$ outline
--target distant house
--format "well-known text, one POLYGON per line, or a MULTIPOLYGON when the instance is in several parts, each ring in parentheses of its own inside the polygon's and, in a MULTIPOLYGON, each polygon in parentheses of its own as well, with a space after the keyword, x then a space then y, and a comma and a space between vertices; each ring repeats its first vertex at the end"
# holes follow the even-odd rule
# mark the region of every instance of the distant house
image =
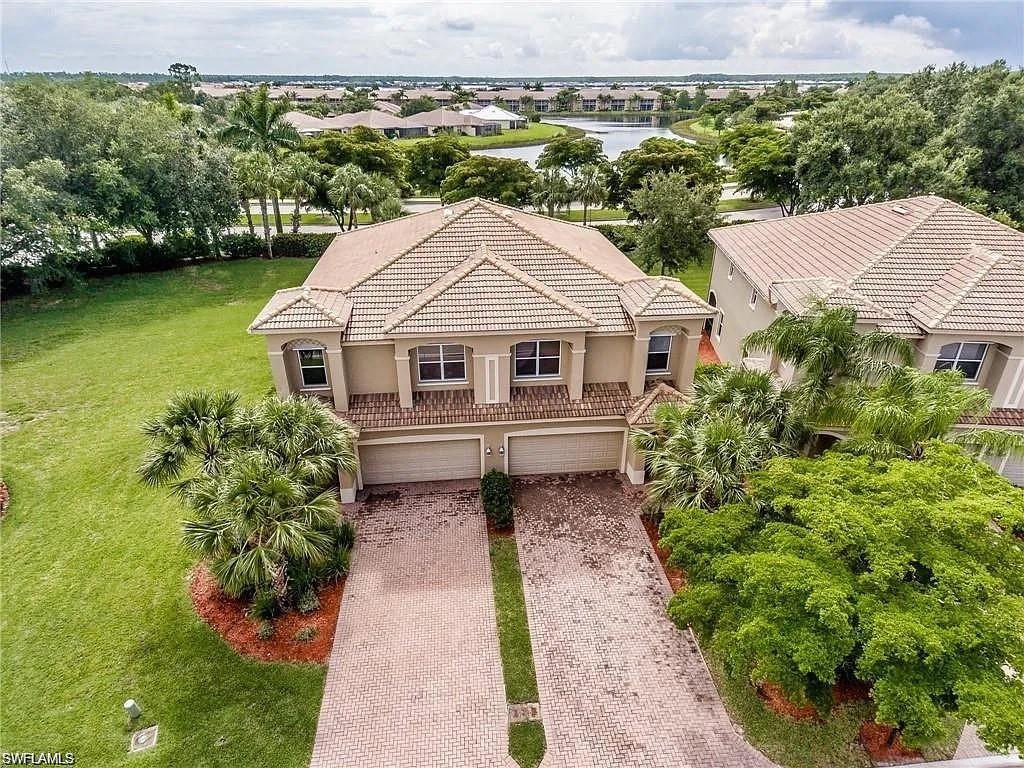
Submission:
POLYGON ((378 100, 373 102, 373 108, 390 114, 398 115, 401 111, 401 107, 393 102, 378 100))
POLYGON ((442 133, 456 133, 471 136, 485 136, 497 134, 500 129, 498 124, 481 118, 472 113, 454 111, 443 107, 438 109, 413 115, 407 118, 407 122, 425 127, 431 135, 442 133))
POLYGON ((324 118, 318 118, 299 112, 288 112, 285 117, 301 135, 317 135, 326 131, 335 131, 346 133, 358 126, 369 128, 379 132, 390 138, 400 138, 426 136, 430 132, 425 125, 389 113, 374 109, 324 118))
MULTIPOLYGON (((856 308, 862 331, 882 330, 906 337, 915 347, 916 367, 924 371, 957 369, 969 384, 988 389, 995 409, 985 422, 992 426, 1024 431, 1024 234, 941 197, 924 196, 711 230, 715 251, 708 301, 720 314, 705 325, 722 360, 775 372, 786 382, 795 376, 791 367, 779 359, 743 356, 743 340, 750 332, 766 327, 781 313, 804 313, 813 301, 856 308)), ((1024 460, 1004 456, 992 458, 992 465, 1017 484, 1024 484, 1024 460)))
POLYGON ((461 114, 466 115, 470 115, 479 119, 498 126, 503 130, 518 129, 526 127, 528 121, 525 117, 493 105, 476 110, 462 110, 461 114))

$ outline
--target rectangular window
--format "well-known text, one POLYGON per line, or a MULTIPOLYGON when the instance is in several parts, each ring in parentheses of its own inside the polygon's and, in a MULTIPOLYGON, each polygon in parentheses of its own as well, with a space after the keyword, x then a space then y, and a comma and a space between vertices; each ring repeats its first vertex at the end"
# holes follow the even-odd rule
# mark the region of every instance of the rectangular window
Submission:
POLYGON ((968 342, 954 342, 941 347, 934 371, 957 370, 961 371, 967 381, 976 382, 983 364, 988 347, 988 343, 968 342))
POLYGON ((646 370, 648 374, 653 373, 667 373, 669 370, 669 364, 671 352, 672 336, 667 334, 650 335, 648 345, 647 366, 646 370))
POLYGON ((719 318, 719 322, 716 334, 716 337, 720 340, 722 335, 724 324, 724 313, 722 313, 719 318))
POLYGON ((752 289, 750 294, 749 305, 752 310, 756 306, 757 298, 757 294, 756 289, 752 289))
POLYGON ((533 341, 521 342, 515 345, 515 378, 558 377, 560 372, 560 341, 539 340, 533 341))
POLYGON ((450 383, 466 382, 465 348, 461 345, 443 344, 418 346, 416 352, 418 371, 418 378, 421 383, 450 383))
POLYGON ((730 264, 728 269, 727 278, 729 281, 733 280, 735 270, 735 266, 732 264, 730 264))
POLYGON ((303 388, 326 388, 328 383, 323 349, 318 348, 296 349, 303 388))

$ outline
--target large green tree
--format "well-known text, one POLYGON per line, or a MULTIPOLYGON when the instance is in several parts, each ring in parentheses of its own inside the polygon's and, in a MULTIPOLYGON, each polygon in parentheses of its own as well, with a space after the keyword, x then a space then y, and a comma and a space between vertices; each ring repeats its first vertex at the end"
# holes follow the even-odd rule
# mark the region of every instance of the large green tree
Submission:
POLYGON ((564 207, 568 207, 572 199, 572 190, 566 177, 557 169, 549 168, 537 173, 531 198, 532 204, 539 209, 546 210, 548 216, 554 217, 557 211, 564 207))
POLYGON ((392 140, 372 129, 364 126, 357 126, 347 133, 327 132, 306 141, 304 148, 322 163, 337 167, 352 163, 368 173, 377 173, 389 177, 403 190, 407 188, 410 162, 405 152, 392 140))
POLYGON ((449 167, 470 158, 470 151, 454 136, 443 133, 410 145, 405 151, 409 159, 409 180, 412 185, 424 191, 434 191, 438 190, 449 167))
POLYGON ((580 168, 586 165, 602 165, 608 161, 603 153, 601 140, 590 136, 566 135, 555 138, 545 145, 538 158, 536 164, 537 168, 542 170, 551 168, 566 171, 574 176, 580 168))
POLYGON ((756 198, 776 202, 785 217, 793 214, 799 201, 800 189, 796 175, 796 156, 790 136, 778 134, 774 136, 754 138, 745 143, 735 159, 734 168, 738 189, 749 193, 756 198))
POLYGON ((581 166, 575 172, 571 189, 572 197, 583 205, 583 215, 582 222, 585 226, 588 222, 588 212, 590 208, 599 206, 604 203, 608 196, 608 181, 605 166, 594 163, 581 166))
POLYGON ((649 271, 658 266, 662 274, 675 273, 689 264, 698 263, 705 257, 709 243, 707 232, 721 223, 716 208, 721 195, 721 184, 709 183, 692 186, 690 177, 678 170, 670 173, 656 172, 643 179, 640 188, 631 194, 629 205, 639 219, 638 247, 636 253, 645 269, 649 271))
POLYGON ((832 451, 817 459, 777 458, 748 478, 748 499, 709 511, 681 506, 668 510, 660 530, 672 564, 685 569, 689 584, 672 599, 668 613, 681 626, 690 626, 725 659, 727 671, 753 681, 779 684, 790 697, 829 707, 833 683, 854 678, 870 685, 876 720, 896 728, 907 745, 925 745, 941 733, 945 716, 952 715, 978 723, 980 735, 992 749, 1024 748, 1024 680, 1010 671, 1024 669, 1024 554, 1018 536, 1024 532, 1024 493, 954 445, 928 442, 919 460, 878 460, 832 451))
POLYGON ((531 200, 537 173, 523 160, 478 155, 449 167, 440 188, 442 202, 449 203, 473 197, 480 197, 509 205, 522 207, 531 200))
POLYGON ((616 185, 612 192, 612 202, 623 202, 630 207, 633 192, 640 189, 645 178, 655 173, 677 171, 683 174, 690 185, 720 183, 725 176, 717 164, 710 148, 668 138, 654 137, 644 141, 637 147, 622 153, 616 162, 616 185))

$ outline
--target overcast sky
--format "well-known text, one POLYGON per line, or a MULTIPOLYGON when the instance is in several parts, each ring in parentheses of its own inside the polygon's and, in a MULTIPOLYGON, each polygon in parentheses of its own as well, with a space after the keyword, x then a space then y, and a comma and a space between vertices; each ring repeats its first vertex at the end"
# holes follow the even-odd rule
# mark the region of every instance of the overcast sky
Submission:
POLYGON ((605 2, 485 2, 347 3, 319 0, 98 2, 1 0, 3 63, 7 71, 36 70, 157 72, 176 61, 192 63, 205 73, 476 75, 482 76, 679 75, 702 72, 775 73, 914 70, 929 64, 943 65, 960 60, 984 64, 1000 57, 1017 67, 1024 65, 1024 0, 900 2, 892 1, 659 3, 605 2))

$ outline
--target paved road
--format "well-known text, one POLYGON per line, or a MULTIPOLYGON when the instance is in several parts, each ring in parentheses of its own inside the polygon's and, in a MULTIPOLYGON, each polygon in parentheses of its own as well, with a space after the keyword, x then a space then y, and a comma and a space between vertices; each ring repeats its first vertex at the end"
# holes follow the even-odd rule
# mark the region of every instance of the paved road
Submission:
POLYGON ((610 474, 533 480, 517 484, 516 526, 548 751, 540 768, 768 768, 773 765, 735 732, 691 635, 674 627, 664 609, 670 592, 638 518, 636 504, 625 496, 619 480, 610 474))
POLYGON ((478 483, 458 491, 459 484, 380 487, 353 517, 357 525, 357 541, 351 572, 346 583, 327 675, 310 768, 491 768, 514 765, 507 753, 507 712, 497 634, 485 523, 479 502, 478 483))

